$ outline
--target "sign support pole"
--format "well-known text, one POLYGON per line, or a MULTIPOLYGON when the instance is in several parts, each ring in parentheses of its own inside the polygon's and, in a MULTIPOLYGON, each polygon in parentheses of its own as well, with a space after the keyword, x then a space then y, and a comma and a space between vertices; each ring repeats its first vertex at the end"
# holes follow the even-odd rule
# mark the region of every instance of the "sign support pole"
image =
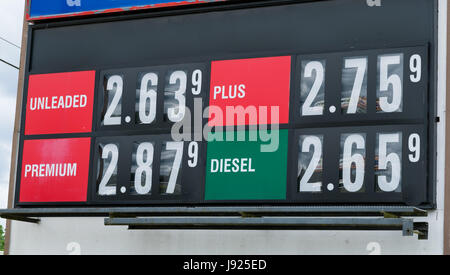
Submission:
MULTIPOLYGON (((26 20, 26 6, 23 12, 25 12, 24 17, 22 34, 22 38, 20 60, 20 66, 18 84, 16 103, 16 107, 14 129, 12 141, 12 149, 11 158, 10 175, 9 186, 8 199, 8 203, 7 207, 10 209, 13 208, 15 189, 15 185, 16 171, 18 155, 19 145, 20 131, 20 127, 22 108, 22 100, 24 87, 25 71, 26 55, 27 51, 28 31, 28 23, 26 20)), ((10 244, 11 236, 11 219, 6 221, 4 254, 9 255, 10 244)))
MULTIPOLYGON (((445 161, 445 192, 444 196, 445 200, 444 211, 444 255, 450 255, 450 171, 450 145, 446 144, 445 161)), ((447 53, 446 62, 447 60, 446 69, 446 111, 450 105, 450 97, 447 92, 450 91, 450 34, 450 30, 448 27, 450 23, 450 9, 447 8, 447 53)), ((450 137, 450 113, 447 110, 446 114, 446 142, 447 144, 448 137, 450 137)), ((450 3, 447 1, 447 5, 450 3)))

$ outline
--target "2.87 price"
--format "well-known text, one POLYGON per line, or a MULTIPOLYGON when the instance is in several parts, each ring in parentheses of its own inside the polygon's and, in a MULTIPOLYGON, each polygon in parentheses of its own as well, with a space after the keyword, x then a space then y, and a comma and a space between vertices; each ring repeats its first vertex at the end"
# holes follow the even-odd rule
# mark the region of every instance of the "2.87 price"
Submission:
POLYGON ((178 142, 161 140, 148 138, 149 139, 142 138, 132 141, 120 137, 116 142, 98 142, 97 181, 97 196, 104 196, 126 195, 135 196, 149 196, 154 195, 155 198, 159 196, 182 195, 183 180, 183 171, 191 169, 197 169, 199 162, 199 154, 200 148, 198 142, 178 142))

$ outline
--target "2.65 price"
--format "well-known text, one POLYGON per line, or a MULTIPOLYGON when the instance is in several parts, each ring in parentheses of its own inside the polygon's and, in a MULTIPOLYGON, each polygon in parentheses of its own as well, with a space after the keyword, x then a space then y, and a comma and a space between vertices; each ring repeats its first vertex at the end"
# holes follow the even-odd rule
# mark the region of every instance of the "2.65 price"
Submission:
MULTIPOLYGON (((374 173, 377 192, 401 192, 402 175, 403 167, 402 163, 403 159, 403 132, 398 131, 396 132, 381 132, 375 134, 375 146, 373 154, 374 158, 374 173)), ((368 153, 367 146, 367 140, 368 134, 364 133, 342 133, 340 136, 340 150, 339 167, 334 168, 339 170, 339 185, 341 192, 353 193, 366 191, 365 186, 368 171, 366 165, 368 153)), ((298 190, 301 192, 322 192, 324 173, 324 153, 323 145, 324 143, 324 135, 300 135, 299 140, 298 169, 298 190)), ((407 161, 412 164, 418 163, 422 159, 421 136, 419 133, 410 133, 407 137, 407 161)), ((335 189, 335 184, 330 183, 326 186, 329 192, 335 189)))

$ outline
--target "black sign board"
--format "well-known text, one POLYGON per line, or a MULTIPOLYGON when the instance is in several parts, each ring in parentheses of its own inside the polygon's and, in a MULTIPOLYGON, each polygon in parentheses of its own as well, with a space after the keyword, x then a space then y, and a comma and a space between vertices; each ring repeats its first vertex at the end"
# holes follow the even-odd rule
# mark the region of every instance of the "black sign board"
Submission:
POLYGON ((382 1, 382 6, 370 5, 366 1, 338 0, 332 1, 256 1, 133 14, 37 24, 30 27, 15 206, 172 205, 322 205, 326 204, 403 205, 435 207, 436 120, 436 35, 437 1, 421 0, 398 0, 382 1))

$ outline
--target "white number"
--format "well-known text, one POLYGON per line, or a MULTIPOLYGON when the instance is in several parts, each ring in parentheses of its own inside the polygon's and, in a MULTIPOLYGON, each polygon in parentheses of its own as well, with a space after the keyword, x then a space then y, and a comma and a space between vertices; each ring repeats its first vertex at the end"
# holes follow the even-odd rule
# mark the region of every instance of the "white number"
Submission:
POLYGON ((300 182, 300 192, 320 192, 322 184, 321 182, 310 183, 308 182, 314 173, 315 169, 318 167, 320 160, 322 156, 322 146, 320 138, 316 136, 307 136, 304 140, 302 146, 302 153, 309 153, 312 145, 314 151, 313 156, 310 163, 303 176, 300 182))
POLYGON ((410 76, 410 80, 414 83, 420 82, 421 78, 422 68, 422 63, 421 56, 417 54, 414 54, 410 59, 410 69, 413 74, 411 75, 410 76))
POLYGON ((382 111, 390 113, 399 111, 402 101, 402 80, 399 74, 395 74, 388 75, 388 70, 390 65, 401 65, 401 55, 391 55, 389 56, 380 56, 380 92, 385 92, 389 90, 389 86, 392 86, 392 101, 390 104, 388 101, 388 97, 384 96, 379 97, 379 101, 380 107, 382 111))
POLYGON ((176 184, 179 172, 181 165, 183 153, 183 147, 184 143, 182 142, 167 142, 166 146, 167 150, 175 150, 176 152, 173 165, 169 179, 169 180, 166 192, 168 194, 173 194, 175 191, 176 184))
POLYGON ((79 243, 75 242, 69 242, 66 247, 66 251, 70 252, 69 255, 81 255, 81 245, 79 243))
POLYGON ((381 255, 381 245, 377 242, 371 242, 366 246, 366 250, 370 252, 372 252, 368 254, 370 255, 381 255))
POLYGON ((107 110, 104 117, 104 125, 120 125, 121 123, 121 117, 114 117, 112 116, 117 107, 120 100, 122 96, 123 88, 123 81, 122 77, 118 75, 114 75, 109 78, 107 84, 107 90, 108 94, 114 91, 114 87, 116 87, 114 96, 110 106, 108 106, 107 110))
POLYGON ((347 114, 355 114, 357 111, 359 101, 363 83, 367 68, 367 59, 365 58, 358 58, 354 59, 346 59, 345 62, 345 68, 348 69, 353 68, 357 68, 357 71, 354 84, 351 95, 348 108, 347 110, 347 114))
POLYGON ((382 191, 389 192, 395 191, 398 187, 400 183, 401 175, 401 163, 400 158, 398 154, 393 152, 387 155, 387 147, 388 143, 400 143, 400 134, 396 133, 397 134, 379 134, 379 170, 386 170, 389 162, 391 165, 391 180, 389 183, 387 180, 387 175, 382 175, 378 176, 378 183, 379 187, 382 191))
POLYGON ((415 133, 410 135, 408 142, 409 149, 412 154, 409 154, 409 161, 412 162, 418 162, 420 159, 421 152, 420 145, 420 137, 419 135, 415 133))
POLYGON ((138 166, 135 173, 134 186, 137 193, 143 195, 147 194, 151 191, 152 185, 152 168, 154 152, 154 148, 153 144, 148 142, 144 142, 139 145, 137 149, 136 158, 137 166, 138 166), (142 177, 145 172, 145 182, 142 186, 142 177), (144 152, 146 154, 146 158, 144 161, 144 152))
POLYGON ((158 86, 158 76, 154 73, 148 73, 143 76, 141 83, 140 91, 139 110, 139 117, 141 122, 147 124, 152 123, 155 119, 156 115, 157 93, 155 89, 151 88, 148 89, 149 84, 152 86, 158 86), (150 105, 148 113, 147 115, 146 105, 148 100, 150 105))
POLYGON ((318 96, 319 91, 323 84, 324 80, 324 68, 321 62, 317 61, 311 61, 305 66, 304 77, 308 78, 312 77, 314 70, 316 73, 316 77, 313 85, 302 107, 302 116, 322 115, 324 106, 319 106, 311 107, 315 98, 318 96))
POLYGON ((189 158, 188 163, 189 167, 193 168, 197 166, 198 162, 198 150, 199 150, 197 142, 192 142, 189 144, 188 151, 188 155, 190 159, 189 158))
POLYGON ((69 7, 73 7, 76 6, 80 7, 81 5, 81 0, 67 0, 66 2, 69 7))
POLYGON ((170 121, 175 122, 179 122, 184 118, 186 101, 185 96, 187 84, 187 77, 185 72, 183 71, 176 71, 171 74, 170 79, 170 84, 174 85, 179 81, 180 85, 178 90, 176 91, 175 92, 175 98, 178 102, 178 107, 176 108, 169 108, 168 111, 168 117, 170 121))
POLYGON ((354 134, 347 137, 344 143, 343 162, 343 184, 345 189, 350 192, 355 192, 359 191, 362 187, 364 182, 364 178, 365 170, 364 172, 365 163, 364 156, 360 154, 356 154, 352 155, 352 148, 355 143, 357 149, 365 149, 365 141, 363 136, 354 134), (354 182, 352 182, 351 177, 352 166, 353 162, 355 165, 356 176, 354 182))
POLYGON ((192 94, 194 95, 198 95, 201 93, 202 87, 202 71, 198 69, 193 72, 192 79, 192 85, 196 87, 192 88, 192 94))
POLYGON ((111 160, 109 165, 99 185, 99 192, 98 190, 99 195, 115 195, 116 193, 116 187, 114 186, 107 186, 107 185, 115 170, 117 165, 119 152, 118 151, 118 146, 114 144, 108 144, 104 146, 102 153, 102 159, 104 160, 108 159, 108 158, 111 153, 111 160))

